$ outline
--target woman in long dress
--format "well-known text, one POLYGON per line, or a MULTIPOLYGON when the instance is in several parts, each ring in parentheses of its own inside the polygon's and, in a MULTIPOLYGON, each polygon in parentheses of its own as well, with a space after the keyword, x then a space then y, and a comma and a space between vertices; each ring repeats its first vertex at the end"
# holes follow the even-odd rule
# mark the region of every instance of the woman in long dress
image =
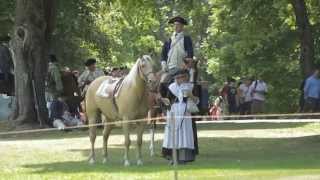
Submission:
POLYGON ((195 150, 194 137, 192 125, 192 121, 191 114, 187 108, 188 100, 198 103, 198 99, 192 95, 193 84, 188 82, 189 75, 187 70, 179 70, 175 75, 175 81, 169 87, 169 95, 168 95, 171 105, 171 109, 168 110, 167 115, 167 122, 165 128, 164 138, 162 151, 162 155, 172 163, 172 159, 173 139, 172 137, 173 133, 173 123, 172 119, 175 118, 175 141, 177 152, 177 158, 179 163, 181 164, 195 160, 195 150))

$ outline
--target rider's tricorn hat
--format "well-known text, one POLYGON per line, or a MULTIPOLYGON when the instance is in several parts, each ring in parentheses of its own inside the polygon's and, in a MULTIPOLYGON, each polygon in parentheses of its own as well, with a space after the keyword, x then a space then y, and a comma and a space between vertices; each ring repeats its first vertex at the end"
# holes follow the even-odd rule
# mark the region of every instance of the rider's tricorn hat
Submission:
POLYGON ((86 65, 87 67, 92 65, 96 63, 96 60, 92 58, 88 59, 85 63, 85 67, 86 65))
POLYGON ((180 69, 182 70, 178 70, 175 74, 174 72, 174 76, 175 78, 187 75, 189 75, 189 71, 186 69, 180 69))
POLYGON ((188 25, 188 24, 187 20, 179 16, 178 16, 171 18, 168 23, 171 24, 175 23, 173 22, 178 22, 184 25, 188 25))

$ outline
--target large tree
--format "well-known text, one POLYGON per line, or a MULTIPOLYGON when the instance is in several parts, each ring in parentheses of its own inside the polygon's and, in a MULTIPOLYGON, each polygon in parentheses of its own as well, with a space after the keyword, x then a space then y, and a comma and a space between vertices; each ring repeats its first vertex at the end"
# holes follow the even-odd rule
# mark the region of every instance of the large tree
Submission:
POLYGON ((296 23, 300 37, 300 61, 302 72, 305 77, 309 75, 310 75, 314 65, 314 41, 313 37, 307 9, 305 0, 291 0, 291 3, 293 7, 295 14, 296 19, 296 23))
POLYGON ((55 0, 16 0, 16 9, 14 30, 11 42, 12 55, 15 66, 15 85, 16 105, 12 117, 15 123, 26 123, 30 124, 40 122, 40 125, 43 125, 48 116, 47 113, 45 97, 45 79, 47 71, 47 60, 48 48, 50 44, 50 37, 54 26, 55 10, 55 0))

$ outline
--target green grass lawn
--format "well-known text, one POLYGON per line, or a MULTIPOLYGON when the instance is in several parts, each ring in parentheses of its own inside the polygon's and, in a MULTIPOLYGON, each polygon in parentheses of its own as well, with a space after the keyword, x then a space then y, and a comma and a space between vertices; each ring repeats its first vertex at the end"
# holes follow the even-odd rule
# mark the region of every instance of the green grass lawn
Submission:
MULTIPOLYGON (((177 167, 179 179, 265 179, 291 179, 320 179, 320 135, 320 124, 310 124, 304 123, 296 124, 280 123, 282 124, 260 123, 258 124, 228 124, 200 125, 199 130, 199 136, 200 154, 194 163, 177 167)), ((0 179, 126 179, 173 179, 173 167, 168 165, 167 161, 161 158, 162 129, 160 127, 156 136, 156 146, 157 156, 149 157, 148 144, 149 135, 144 135, 144 167, 134 165, 135 159, 135 148, 131 148, 131 160, 132 166, 127 168, 123 167, 122 162, 123 153, 122 149, 123 138, 120 130, 115 130, 110 138, 109 154, 110 162, 105 165, 101 163, 102 145, 102 139, 100 135, 97 140, 97 165, 88 165, 87 160, 90 145, 87 131, 38 133, 18 136, 0 137, 0 179)), ((134 146, 136 136, 132 136, 134 146)))

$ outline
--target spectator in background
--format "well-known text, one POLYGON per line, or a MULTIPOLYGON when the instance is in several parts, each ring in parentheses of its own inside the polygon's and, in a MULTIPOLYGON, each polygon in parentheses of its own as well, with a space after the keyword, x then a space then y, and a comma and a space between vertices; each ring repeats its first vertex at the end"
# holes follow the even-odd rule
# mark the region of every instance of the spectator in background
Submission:
POLYGON ((110 67, 107 67, 103 69, 103 71, 106 76, 110 76, 111 75, 111 71, 110 67))
POLYGON ((117 67, 113 67, 115 68, 112 68, 111 72, 111 76, 114 77, 121 77, 119 76, 120 74, 120 69, 117 67))
POLYGON ((68 68, 64 68, 64 71, 62 71, 61 78, 63 86, 63 95, 65 103, 68 105, 69 112, 73 115, 72 116, 80 118, 80 103, 82 99, 80 95, 80 89, 78 85, 77 79, 74 74, 74 73, 70 72, 72 71, 68 68))
POLYGON ((304 90, 305 85, 306 81, 306 77, 302 82, 300 86, 300 91, 299 106, 299 112, 304 112, 305 101, 304 97, 305 99, 304 90))
POLYGON ((82 73, 78 79, 78 81, 81 91, 82 89, 81 96, 84 97, 85 97, 85 92, 86 94, 87 89, 91 82, 95 80, 95 79, 99 77, 104 76, 104 72, 101 70, 96 68, 96 60, 91 58, 85 62, 86 70, 82 73))
POLYGON ((63 92, 63 85, 62 83, 60 70, 58 65, 58 61, 55 55, 50 55, 49 58, 49 64, 47 77, 46 86, 46 99, 49 116, 50 118, 51 114, 50 107, 53 102, 57 100, 57 98, 61 96, 63 92))
POLYGON ((228 107, 227 94, 229 87, 229 82, 230 84, 229 80, 231 78, 228 78, 228 80, 226 82, 225 81, 223 86, 219 91, 219 95, 223 98, 223 102, 224 102, 222 107, 222 111, 224 114, 228 114, 228 107))
POLYGON ((231 79, 227 89, 227 94, 228 108, 229 114, 233 114, 237 113, 237 103, 236 98, 237 94, 236 81, 233 79, 231 79))
POLYGON ((13 62, 9 48, 8 42, 10 41, 10 37, 8 36, 7 36, 2 39, 0 39, 0 93, 2 94, 6 94, 9 96, 14 96, 14 66, 13 62))
POLYGON ((239 86, 238 92, 239 102, 239 109, 240 115, 247 115, 251 113, 251 107, 252 99, 251 94, 249 90, 250 87, 252 83, 252 80, 248 79, 250 78, 245 78, 243 83, 239 86))
POLYGON ((214 103, 210 109, 209 114, 210 112, 211 120, 219 120, 223 119, 221 118, 223 110, 222 108, 223 104, 223 100, 222 96, 220 96, 216 98, 214 102, 214 103))
POLYGON ((305 103, 304 112, 319 112, 320 86, 319 71, 318 69, 314 71, 313 75, 310 76, 306 81, 304 87, 304 95, 305 103))
POLYGON ((78 70, 74 70, 71 72, 75 75, 74 76, 77 80, 78 83, 78 79, 80 75, 80 74, 78 70))
POLYGON ((129 73, 129 69, 125 66, 121 67, 120 68, 120 73, 121 77, 125 76, 129 73))
POLYGON ((252 114, 259 114, 264 112, 264 108, 266 99, 265 95, 266 96, 268 90, 267 89, 267 85, 263 80, 257 79, 251 85, 249 89, 252 99, 251 110, 252 114))

